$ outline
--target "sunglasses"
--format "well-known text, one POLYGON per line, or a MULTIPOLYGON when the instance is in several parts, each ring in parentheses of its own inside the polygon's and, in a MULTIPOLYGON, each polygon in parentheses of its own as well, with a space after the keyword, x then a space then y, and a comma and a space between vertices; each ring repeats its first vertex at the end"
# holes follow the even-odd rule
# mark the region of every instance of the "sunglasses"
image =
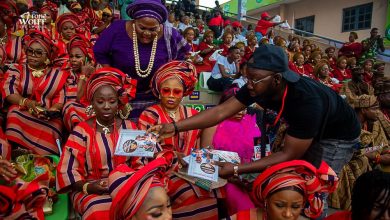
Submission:
POLYGON ((166 87, 165 87, 161 89, 161 96, 166 97, 168 97, 172 95, 173 97, 177 98, 181 98, 183 95, 183 90, 175 88, 173 89, 166 87))
POLYGON ((255 85, 263 81, 264 81, 274 75, 275 74, 270 74, 272 75, 268 75, 268 76, 263 78, 256 81, 252 80, 253 79, 248 79, 248 84, 249 82, 253 84, 251 85, 255 85))
POLYGON ((110 17, 112 15, 105 13, 104 14, 103 12, 102 17, 110 17))
POLYGON ((27 48, 26 53, 28 56, 34 56, 38 58, 42 57, 43 54, 47 54, 47 52, 40 50, 35 50, 31 48, 27 48))

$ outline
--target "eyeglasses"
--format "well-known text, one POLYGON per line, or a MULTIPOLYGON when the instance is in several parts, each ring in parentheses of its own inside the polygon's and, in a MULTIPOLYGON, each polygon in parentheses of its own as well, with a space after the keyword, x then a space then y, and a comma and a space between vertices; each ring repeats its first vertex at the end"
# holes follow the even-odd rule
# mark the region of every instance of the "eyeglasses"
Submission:
POLYGON ((111 15, 107 13, 103 13, 102 16, 103 17, 110 17, 111 15))
POLYGON ((173 89, 166 87, 165 87, 161 89, 161 96, 166 97, 168 97, 172 95, 173 97, 177 98, 181 98, 183 95, 183 90, 175 88, 173 89))
POLYGON ((256 84, 261 82, 264 81, 270 77, 274 75, 275 74, 270 74, 272 75, 268 75, 268 76, 263 78, 256 81, 251 80, 253 79, 248 79, 248 84, 249 82, 252 83, 253 85, 257 85, 256 84))
POLYGON ((35 50, 31 48, 27 48, 26 53, 28 56, 34 56, 38 58, 42 57, 43 54, 47 54, 47 52, 40 50, 35 50))

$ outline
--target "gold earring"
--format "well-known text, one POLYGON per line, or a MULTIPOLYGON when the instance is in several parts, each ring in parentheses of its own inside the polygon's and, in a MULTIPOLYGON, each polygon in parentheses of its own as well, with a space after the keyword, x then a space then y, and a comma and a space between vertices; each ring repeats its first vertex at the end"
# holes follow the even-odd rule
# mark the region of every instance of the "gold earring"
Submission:
POLYGON ((121 119, 126 120, 124 119, 128 119, 129 116, 132 109, 131 105, 128 102, 123 108, 123 110, 119 110, 118 113, 121 119))
POLYGON ((50 63, 50 59, 49 61, 48 57, 44 63, 47 65, 51 64, 50 63))
POLYGON ((87 106, 85 111, 88 116, 90 116, 94 114, 95 114, 95 112, 92 105, 88 105, 90 106, 87 106))

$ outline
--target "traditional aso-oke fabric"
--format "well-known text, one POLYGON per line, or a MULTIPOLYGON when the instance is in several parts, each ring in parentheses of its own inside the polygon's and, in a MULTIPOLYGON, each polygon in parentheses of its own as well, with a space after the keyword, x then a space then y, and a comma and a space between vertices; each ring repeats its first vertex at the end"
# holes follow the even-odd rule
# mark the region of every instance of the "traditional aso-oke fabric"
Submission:
POLYGON ((79 48, 84 54, 88 59, 89 62, 94 63, 94 56, 92 48, 93 46, 89 40, 83 35, 79 34, 75 34, 67 44, 67 51, 70 52, 71 50, 71 48, 79 48))
MULTIPOLYGON (((86 195, 82 192, 72 191, 72 185, 79 181, 86 181, 90 182, 98 180, 107 180, 110 173, 118 166, 129 160, 135 160, 138 158, 129 158, 122 156, 118 156, 114 155, 118 135, 122 129, 136 129, 135 124, 130 121, 124 120, 117 131, 107 134, 101 133, 96 131, 96 125, 92 127, 86 122, 81 122, 74 128, 67 141, 63 149, 63 153, 57 168, 56 181, 56 188, 59 193, 65 193, 71 190, 70 197, 75 210, 81 215, 83 219, 109 219, 109 212, 112 200, 110 195, 100 195, 92 194, 86 195)), ((130 164, 138 164, 136 161, 130 164)))
POLYGON ((7 33, 8 35, 8 39, 5 45, 4 44, 7 56, 6 54, 6 62, 7 64, 11 64, 15 63, 20 64, 24 63, 26 60, 26 56, 23 49, 23 37, 15 35, 11 33, 7 33))
MULTIPOLYGON (((16 17, 18 13, 18 9, 16 5, 15 1, 11 0, 2 0, 4 1, 0 1, 0 9, 5 9, 8 11, 14 10, 14 13, 10 14, 7 14, 7 16, 14 17, 16 17)), ((0 14, 3 18, 4 15, 4 12, 1 10, 0 10, 0 14)), ((12 23, 5 23, 8 25, 12 25, 12 23)), ((5 22, 7 22, 6 20, 5 22)))
POLYGON ((360 95, 362 96, 358 96, 354 101, 353 106, 355 108, 368 108, 373 106, 377 103, 378 103, 376 96, 372 95, 360 95))
POLYGON ((49 177, 48 173, 44 173, 36 178, 30 182, 25 182, 17 178, 13 185, 0 185, 0 219, 33 219, 44 220, 43 206, 47 198, 49 190, 49 177))
POLYGON ((38 43, 44 48, 47 53, 49 59, 52 60, 57 56, 58 49, 57 47, 50 36, 40 31, 34 30, 30 30, 27 36, 26 34, 23 39, 23 42, 26 47, 30 47, 33 43, 37 42, 38 43))
POLYGON ((150 190, 154 187, 161 187, 166 188, 169 178, 165 173, 177 165, 177 159, 172 151, 167 151, 140 169, 136 170, 133 169, 124 164, 117 167, 109 176, 109 184, 110 194, 113 199, 110 214, 110 219, 131 219, 137 212, 142 205, 150 190))
MULTIPOLYGON (((172 150, 180 152, 186 155, 190 154, 191 149, 197 147, 197 141, 200 131, 198 130, 190 130, 192 131, 180 132, 179 134, 169 138, 166 138, 160 142, 163 149, 168 150, 172 150)), ((159 104, 148 107, 144 110, 139 117, 138 126, 140 130, 146 130, 152 126, 159 124, 172 123, 172 120, 160 104, 159 104)), ((180 105, 178 110, 181 116, 176 120, 180 121, 195 115, 199 112, 198 111, 189 107, 184 106, 180 105)))
POLYGON ((128 77, 123 73, 117 69, 109 67, 105 67, 100 69, 91 75, 87 83, 86 94, 80 101, 77 101, 77 88, 79 76, 73 72, 71 72, 67 80, 66 89, 66 102, 63 109, 64 121, 65 126, 70 132, 73 127, 82 121, 85 121, 88 117, 85 111, 93 97, 93 95, 100 86, 108 85, 113 87, 119 94, 120 104, 119 108, 122 108, 124 104, 128 103, 130 99, 134 98, 136 90, 136 81, 128 77))
POLYGON ((171 78, 175 78, 180 80, 184 90, 182 95, 186 96, 190 95, 193 91, 197 80, 197 73, 196 69, 194 65, 188 62, 184 61, 172 61, 160 67, 156 72, 151 81, 150 86, 155 96, 159 98, 161 86, 163 82, 171 78))
POLYGON ((60 34, 63 24, 67 22, 68 22, 72 23, 75 27, 77 30, 77 28, 81 23, 81 22, 78 17, 74 14, 70 13, 65 13, 58 17, 55 23, 56 24, 57 32, 59 32, 60 34))
MULTIPOLYGON (((225 198, 225 193, 223 188, 213 190, 210 192, 202 189, 195 185, 190 183, 185 180, 180 178, 173 174, 170 174, 170 181, 168 195, 172 201, 172 210, 174 219, 218 219, 218 215, 217 198, 225 198)), ((198 130, 191 130, 193 131, 182 132, 174 137, 164 139, 161 143, 161 147, 165 150, 172 150, 189 155, 191 148, 196 147, 196 143, 199 132, 198 130)), ((150 126, 163 123, 171 123, 172 119, 167 115, 160 105, 155 105, 146 109, 141 115, 139 119, 139 128, 142 130, 146 130, 150 126)), ((177 120, 182 120, 196 114, 196 110, 181 105, 179 108, 180 115, 181 117, 177 120)))
POLYGON ((163 4, 162 5, 160 0, 136 0, 131 4, 127 7, 126 11, 129 16, 134 20, 146 17, 155 19, 161 24, 165 23, 165 20, 166 22, 168 16, 168 12, 165 6, 163 4))
POLYGON ((93 74, 89 78, 87 83, 86 98, 91 101, 95 92, 102 86, 111 86, 118 92, 119 98, 122 104, 125 104, 129 102, 129 100, 135 97, 137 81, 129 77, 118 69, 109 67, 105 67, 98 70, 93 74))
MULTIPOLYGON (((25 64, 23 65, 12 65, 6 73, 4 82, 2 85, 2 97, 5 102, 6 97, 13 94, 18 94, 26 98, 42 103, 43 107, 48 109, 56 104, 63 104, 65 97, 65 84, 67 75, 58 68, 45 68, 45 74, 41 77, 37 78, 32 75, 32 70, 25 64)), ((62 140, 62 120, 58 119, 42 120, 30 114, 26 108, 21 108, 17 105, 11 105, 8 110, 6 128, 6 135, 9 140, 29 149, 40 155, 55 154, 59 153, 58 147, 55 139, 62 140)))
POLYGON ((54 3, 50 1, 45 1, 42 6, 39 10, 40 14, 41 13, 45 11, 48 11, 50 14, 53 21, 55 21, 57 17, 58 11, 58 6, 54 3))
POLYGON ((378 95, 390 93, 390 77, 382 77, 378 79, 377 78, 375 85, 374 84, 375 91, 375 95, 379 96, 378 95))
MULTIPOLYGON (((65 97, 65 104, 63 108, 63 116, 65 128, 69 131, 71 131, 75 125, 82 121, 85 121, 88 117, 86 113, 86 108, 89 104, 88 100, 77 101, 77 93, 78 89, 77 87, 79 80, 80 75, 70 70, 69 71, 69 76, 67 80, 66 86, 65 97)), ((77 34, 68 42, 68 52, 72 48, 79 48, 89 60, 89 62, 94 63, 94 59, 93 55, 92 46, 88 40, 82 35, 77 34)))
POLYGON ((0 128, 0 155, 3 159, 8 160, 12 159, 11 158, 11 147, 7 140, 5 135, 3 131, 4 130, 0 128))
MULTIPOLYGON (((336 189, 338 182, 338 178, 335 172, 324 162, 323 162, 318 170, 308 162, 300 160, 289 161, 281 163, 268 168, 262 173, 258 177, 253 184, 252 199, 258 207, 264 207, 264 205, 269 196, 281 189, 292 186, 297 187, 304 192, 304 197, 307 202, 306 206, 304 210, 305 215, 311 218, 316 218, 321 215, 323 208, 323 202, 319 193, 328 193, 332 192, 336 189)), ((266 212, 262 215, 265 216, 266 212)))

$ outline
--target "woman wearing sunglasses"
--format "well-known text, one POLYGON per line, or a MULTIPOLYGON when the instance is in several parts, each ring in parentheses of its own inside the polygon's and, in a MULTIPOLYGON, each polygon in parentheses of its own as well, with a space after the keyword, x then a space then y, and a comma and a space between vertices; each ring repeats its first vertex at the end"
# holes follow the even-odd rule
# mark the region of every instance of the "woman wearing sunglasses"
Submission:
POLYGON ((11 66, 6 73, 2 89, 2 97, 9 106, 7 118, 6 135, 8 139, 14 147, 19 147, 26 148, 39 155, 59 154, 59 150, 56 143, 56 139, 61 140, 63 126, 60 113, 62 109, 64 101, 64 86, 67 76, 59 69, 50 67, 56 48, 50 37, 43 33, 38 31, 32 31, 24 37, 25 47, 25 52, 27 56, 27 62, 22 65, 16 65, 11 66))
MULTIPOLYGON (((143 131, 156 124, 178 122, 196 114, 196 110, 187 107, 180 104, 183 98, 191 94, 197 81, 197 73, 195 67, 190 63, 183 61, 172 61, 159 68, 153 77, 150 85, 154 95, 159 98, 160 102, 145 109, 141 114, 139 121, 139 128, 143 131)), ((218 219, 217 200, 215 195, 221 197, 221 193, 217 190, 210 192, 204 190, 176 176, 171 176, 172 183, 169 188, 168 192, 169 198, 174 198, 172 206, 173 218, 186 217, 191 217, 195 219, 218 219), (195 209, 202 210, 195 214, 191 211, 195 209)), ((165 139, 160 142, 163 150, 173 150, 176 154, 181 162, 181 158, 190 154, 191 148, 197 147, 197 141, 200 130, 193 130, 184 132, 165 139)))

